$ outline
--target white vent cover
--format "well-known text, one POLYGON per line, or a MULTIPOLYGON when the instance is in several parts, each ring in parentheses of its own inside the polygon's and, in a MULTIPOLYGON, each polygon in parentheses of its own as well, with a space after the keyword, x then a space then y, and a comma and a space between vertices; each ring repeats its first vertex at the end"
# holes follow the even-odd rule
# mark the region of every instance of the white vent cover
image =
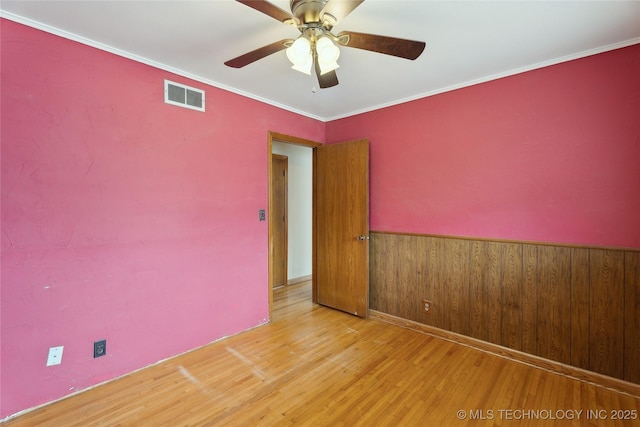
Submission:
POLYGON ((164 85, 165 103, 179 106, 205 112, 205 91, 166 80, 164 80, 164 85))

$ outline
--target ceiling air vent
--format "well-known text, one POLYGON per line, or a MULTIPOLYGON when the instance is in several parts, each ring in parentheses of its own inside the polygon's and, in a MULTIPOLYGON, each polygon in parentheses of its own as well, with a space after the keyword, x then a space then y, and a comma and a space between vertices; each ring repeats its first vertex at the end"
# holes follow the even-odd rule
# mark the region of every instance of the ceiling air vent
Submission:
POLYGON ((179 106, 205 112, 205 91, 166 80, 165 79, 164 84, 165 103, 179 106))

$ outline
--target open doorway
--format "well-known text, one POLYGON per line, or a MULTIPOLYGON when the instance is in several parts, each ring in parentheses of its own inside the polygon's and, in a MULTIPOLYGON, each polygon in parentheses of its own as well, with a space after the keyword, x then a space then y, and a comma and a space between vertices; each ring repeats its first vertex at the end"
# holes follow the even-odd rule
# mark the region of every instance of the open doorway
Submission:
POLYGON ((284 286, 312 280, 313 261, 313 154, 314 148, 322 144, 315 142, 273 132, 269 132, 269 157, 269 292, 270 318, 273 304, 273 288, 281 284, 283 275, 286 278, 284 286), (287 195, 286 206, 287 214, 283 222, 280 213, 282 203, 278 199, 280 191, 273 187, 278 184, 273 175, 282 173, 274 171, 274 160, 285 158, 287 163, 287 195), (278 240, 282 235, 286 235, 286 260, 281 258, 278 240), (286 227, 283 234, 280 229, 281 225, 286 227), (283 274, 281 270, 282 266, 287 269, 283 274))
MULTIPOLYGON (((368 317, 369 269, 369 247, 368 243, 369 225, 369 140, 363 139, 326 145, 269 131, 268 139, 269 227, 268 295, 270 320, 273 313, 273 227, 272 223, 273 215, 272 165, 274 141, 282 142, 286 148, 290 144, 312 148, 311 189, 305 191, 312 195, 311 221, 312 225, 312 237, 309 241, 312 253, 311 295, 314 303, 362 317, 368 317)), ((290 205, 296 204, 290 198, 290 205)))
POLYGON ((272 192, 273 244, 274 288, 280 284, 289 285, 310 280, 312 272, 312 182, 313 175, 312 148, 274 141, 272 149, 272 192), (287 250, 285 254, 286 259, 282 260, 276 249, 283 246, 277 244, 280 237, 286 238, 285 246, 287 250), (283 180, 287 186, 284 190, 286 198, 283 204, 279 199, 279 195, 283 193, 282 189, 277 188, 283 180), (282 222, 279 216, 283 206, 286 206, 287 213, 282 222), (282 177, 283 162, 282 158, 286 159, 286 172, 288 176, 282 177), (281 284, 283 276, 287 276, 285 282, 281 284), (279 225, 283 225, 286 229, 281 231, 279 225), (280 268, 287 268, 283 275, 280 268))

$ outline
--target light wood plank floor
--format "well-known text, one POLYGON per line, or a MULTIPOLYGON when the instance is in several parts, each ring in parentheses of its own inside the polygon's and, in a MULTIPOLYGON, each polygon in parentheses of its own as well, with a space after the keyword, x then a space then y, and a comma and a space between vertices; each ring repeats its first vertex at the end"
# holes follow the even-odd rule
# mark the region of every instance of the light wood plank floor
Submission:
POLYGON ((532 425, 536 426, 597 425, 640 425, 639 421, 615 421, 614 416, 640 416, 640 399, 528 366, 464 346, 372 319, 365 320, 312 304, 310 282, 278 289, 275 294, 273 323, 226 339, 36 410, 6 422, 6 426, 253 426, 257 425, 364 426, 532 425))

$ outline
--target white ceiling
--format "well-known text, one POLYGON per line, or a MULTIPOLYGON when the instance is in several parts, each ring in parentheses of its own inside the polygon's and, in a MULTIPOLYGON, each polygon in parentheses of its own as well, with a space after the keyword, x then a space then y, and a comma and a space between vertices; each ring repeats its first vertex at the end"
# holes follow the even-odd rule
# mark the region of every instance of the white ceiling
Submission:
MULTIPOLYGON (((279 52, 240 69, 230 68, 222 64, 227 60, 280 39, 297 37, 297 30, 233 0, 199 1, 22 1, 1 0, 2 16, 20 22, 168 70, 308 116, 326 121, 561 62, 633 44, 640 43, 640 1, 393 1, 367 0, 335 27, 334 33, 347 30, 425 41, 428 45, 421 57, 413 61, 356 49, 342 48, 337 72, 340 84, 334 88, 311 90, 317 85, 313 78, 292 70, 284 52, 279 52)), ((274 4, 289 12, 289 0, 273 0, 274 4)))

